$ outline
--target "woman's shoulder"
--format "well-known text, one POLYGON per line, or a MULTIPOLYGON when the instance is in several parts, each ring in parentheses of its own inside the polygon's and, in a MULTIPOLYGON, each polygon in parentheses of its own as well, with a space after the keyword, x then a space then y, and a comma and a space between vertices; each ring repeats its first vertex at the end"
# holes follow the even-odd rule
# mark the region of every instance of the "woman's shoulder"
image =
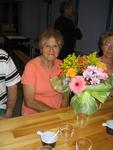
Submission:
POLYGON ((32 64, 39 63, 39 56, 34 58, 33 58, 26 63, 28 64, 32 64))
POLYGON ((39 60, 39 56, 34 58, 33 58, 27 62, 26 67, 33 67, 34 65, 34 67, 38 65, 40 61, 39 60))

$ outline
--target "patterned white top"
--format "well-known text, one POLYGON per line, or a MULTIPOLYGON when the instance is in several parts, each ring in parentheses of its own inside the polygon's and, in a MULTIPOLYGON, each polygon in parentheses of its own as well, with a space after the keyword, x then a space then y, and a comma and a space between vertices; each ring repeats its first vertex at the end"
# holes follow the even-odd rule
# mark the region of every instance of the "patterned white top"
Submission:
POLYGON ((14 63, 12 59, 8 54, 8 53, 1 49, 0 50, 0 109, 3 108, 1 109, 6 109, 7 103, 7 87, 17 84, 19 81, 20 83, 21 78, 14 63))

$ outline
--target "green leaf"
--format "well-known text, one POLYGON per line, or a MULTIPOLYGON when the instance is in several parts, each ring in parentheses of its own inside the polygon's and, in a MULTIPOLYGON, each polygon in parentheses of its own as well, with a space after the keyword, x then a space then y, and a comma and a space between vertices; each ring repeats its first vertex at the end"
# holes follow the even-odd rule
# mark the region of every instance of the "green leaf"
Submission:
POLYGON ((101 91, 95 92, 97 91, 93 91, 89 93, 92 95, 90 96, 92 96, 100 102, 103 103, 105 102, 110 93, 111 92, 105 92, 101 91))
POLYGON ((101 92, 99 91, 108 92, 113 88, 108 84, 106 83, 107 84, 101 83, 100 84, 92 85, 87 85, 86 88, 87 91, 98 91, 101 92))
POLYGON ((100 59, 100 58, 97 57, 97 52, 94 52, 90 54, 87 56, 87 61, 88 65, 96 65, 98 61, 99 63, 100 59))
POLYGON ((94 113, 98 110, 98 106, 94 97, 92 97, 88 91, 86 91, 84 92, 79 95, 75 95, 72 97, 70 105, 74 108, 72 109, 75 109, 76 112, 80 112, 90 115, 94 113))
POLYGON ((111 89, 113 89, 113 74, 111 74, 108 79, 104 81, 105 85, 107 85, 111 86, 111 89))
POLYGON ((54 90, 55 90, 60 93, 65 93, 70 92, 70 90, 68 86, 63 86, 62 82, 62 78, 64 77, 58 78, 60 77, 55 77, 57 78, 50 79, 51 84, 54 90))

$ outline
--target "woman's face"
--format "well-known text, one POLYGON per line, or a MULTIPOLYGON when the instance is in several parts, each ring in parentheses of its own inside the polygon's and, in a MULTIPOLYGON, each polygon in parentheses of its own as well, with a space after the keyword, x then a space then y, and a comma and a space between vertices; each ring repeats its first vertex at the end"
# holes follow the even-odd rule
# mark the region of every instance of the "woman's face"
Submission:
POLYGON ((113 36, 112 36, 110 37, 109 37, 106 39, 105 40, 102 47, 104 56, 111 57, 113 58, 113 36))
POLYGON ((41 52, 45 59, 49 61, 53 61, 58 57, 60 50, 60 48, 55 38, 54 37, 50 37, 49 39, 45 41, 41 50, 41 52))

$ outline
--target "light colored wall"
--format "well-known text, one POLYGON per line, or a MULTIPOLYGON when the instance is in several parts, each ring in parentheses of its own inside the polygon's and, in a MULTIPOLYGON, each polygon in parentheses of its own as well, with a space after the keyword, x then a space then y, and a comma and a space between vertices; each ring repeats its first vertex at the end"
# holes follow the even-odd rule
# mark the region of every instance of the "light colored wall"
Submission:
POLYGON ((81 28, 83 35, 83 39, 81 41, 77 41, 77 49, 83 53, 88 53, 88 52, 97 50, 98 52, 98 47, 97 45, 98 39, 101 33, 105 31, 106 29, 106 23, 108 12, 109 0, 80 0, 79 20, 79 27, 81 28))

